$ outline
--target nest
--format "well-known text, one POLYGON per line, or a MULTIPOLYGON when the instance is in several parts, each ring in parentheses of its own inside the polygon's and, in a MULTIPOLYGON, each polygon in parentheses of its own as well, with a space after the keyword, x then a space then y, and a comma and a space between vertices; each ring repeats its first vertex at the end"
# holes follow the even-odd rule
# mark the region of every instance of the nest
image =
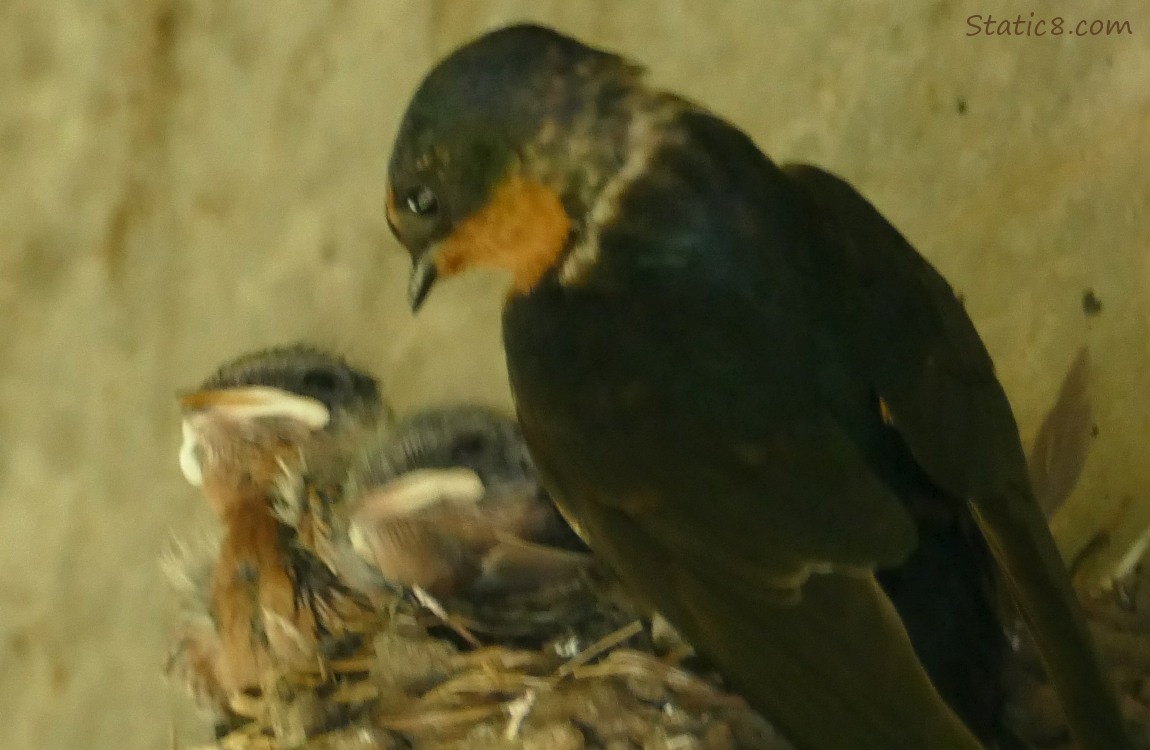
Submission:
MULTIPOLYGON (((363 632, 360 645, 350 656, 316 665, 314 671, 269 675, 263 698, 237 700, 232 707, 251 721, 197 750, 357 750, 361 749, 462 750, 638 748, 645 750, 783 750, 791 746, 737 696, 724 690, 719 678, 708 671, 672 633, 653 632, 615 592, 606 598, 599 583, 563 595, 567 606, 534 621, 499 605, 505 623, 473 607, 435 614, 436 602, 401 596, 382 604, 380 618, 363 632), (514 619, 518 624, 514 633, 504 627, 514 619)), ((1136 728, 1137 739, 1150 748, 1150 570, 1141 565, 1105 593, 1083 594, 1083 605, 1102 653, 1112 666, 1126 716, 1136 728)), ((1019 737, 1036 750, 1074 750, 1054 689, 1047 681, 1037 651, 1019 624, 1007 673, 1010 696, 1007 714, 1019 737)))
POLYGON ((445 612, 433 601, 402 596, 383 604, 381 619, 364 635, 361 646, 352 656, 318 665, 314 671, 269 675, 262 698, 234 700, 232 708, 251 721, 198 750, 237 750, 410 748, 414 750, 492 750, 510 748, 573 750, 592 747, 655 750, 723 750, 790 747, 740 698, 722 690, 718 678, 688 665, 694 657, 671 630, 653 632, 616 593, 606 597, 601 581, 584 581, 577 591, 564 591, 559 610, 501 606, 463 607, 464 612, 445 612), (523 617, 524 608, 538 617, 523 617))

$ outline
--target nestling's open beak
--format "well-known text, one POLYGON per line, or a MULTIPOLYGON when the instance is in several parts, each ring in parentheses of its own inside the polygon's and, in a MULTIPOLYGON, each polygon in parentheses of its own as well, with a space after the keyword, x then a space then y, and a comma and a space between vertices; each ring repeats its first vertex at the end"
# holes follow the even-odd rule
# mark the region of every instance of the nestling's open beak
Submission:
POLYGON ((205 428, 210 431, 212 423, 251 423, 261 419, 278 418, 293 420, 312 430, 320 430, 327 426, 331 418, 329 409, 320 401, 273 387, 261 386, 246 386, 195 391, 180 396, 179 403, 183 418, 181 447, 179 453, 179 465, 187 481, 194 486, 201 486, 204 480, 203 471, 204 450, 211 450, 205 443, 205 428))
POLYGON ((413 265, 408 284, 408 300, 413 313, 419 309, 427 297, 438 276, 438 271, 436 263, 437 246, 433 245, 413 260, 413 265))
POLYGON ((197 414, 209 414, 241 421, 250 421, 262 418, 284 418, 294 420, 313 430, 324 429, 332 417, 326 406, 316 399, 291 393, 282 389, 265 386, 244 386, 192 392, 181 396, 179 400, 180 407, 186 416, 197 414))

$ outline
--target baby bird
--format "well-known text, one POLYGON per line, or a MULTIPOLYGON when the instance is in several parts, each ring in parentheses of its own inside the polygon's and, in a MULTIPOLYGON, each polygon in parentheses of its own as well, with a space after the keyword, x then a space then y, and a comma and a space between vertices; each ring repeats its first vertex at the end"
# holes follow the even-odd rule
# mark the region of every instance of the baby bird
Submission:
POLYGON ((333 355, 301 344, 250 354, 224 365, 193 392, 180 398, 184 437, 178 464, 191 485, 199 486, 222 524, 222 535, 212 571, 204 583, 210 626, 188 620, 177 637, 168 671, 182 676, 200 702, 227 713, 244 714, 244 697, 259 696, 273 676, 294 669, 315 669, 347 647, 373 613, 369 601, 338 578, 331 534, 336 512, 320 485, 310 485, 305 493, 283 485, 298 480, 307 469, 305 456, 354 456, 353 446, 388 416, 376 381, 333 355))
POLYGON ((474 405, 425 410, 403 421, 375 447, 369 448, 348 483, 349 541, 382 582, 414 591, 434 611, 440 601, 463 600, 491 609, 508 600, 521 601, 550 587, 572 582, 591 567, 591 556, 542 489, 517 422, 496 411, 474 405))

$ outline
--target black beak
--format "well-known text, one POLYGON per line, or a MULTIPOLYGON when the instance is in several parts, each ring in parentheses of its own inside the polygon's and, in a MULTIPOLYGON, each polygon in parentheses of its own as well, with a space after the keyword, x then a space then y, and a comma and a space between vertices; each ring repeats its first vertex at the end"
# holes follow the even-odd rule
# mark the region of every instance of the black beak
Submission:
POLYGON ((412 313, 419 309, 427 297, 438 276, 438 270, 435 262, 436 258, 435 248, 431 247, 413 261, 413 265, 408 284, 408 299, 412 313))

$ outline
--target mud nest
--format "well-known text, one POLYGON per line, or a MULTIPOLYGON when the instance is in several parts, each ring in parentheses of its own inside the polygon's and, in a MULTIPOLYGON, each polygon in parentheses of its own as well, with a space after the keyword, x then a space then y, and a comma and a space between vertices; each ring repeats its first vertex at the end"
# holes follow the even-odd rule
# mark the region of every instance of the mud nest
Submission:
MULTIPOLYGON (((381 603, 379 620, 365 627, 355 653, 302 672, 268 675, 262 698, 238 699, 233 708, 251 721, 194 750, 367 749, 455 750, 552 749, 733 750, 737 748, 785 749, 791 746, 737 696, 724 690, 720 679, 706 668, 674 634, 640 620, 618 591, 605 595, 603 582, 587 580, 578 591, 563 592, 563 607, 545 612, 493 602, 486 613, 474 610, 432 613, 437 604, 403 596, 381 603)), ((1112 665, 1125 712, 1145 746, 1150 747, 1150 572, 1140 566, 1106 592, 1083 593, 1083 605, 1104 656, 1112 665)), ((1053 688, 1046 680, 1036 651, 1019 624, 1007 677, 1011 693, 1007 716, 1021 738, 1037 750, 1074 749, 1053 688)))
POLYGON ((490 602, 445 613, 437 603, 405 595, 381 603, 380 618, 362 632, 359 648, 349 657, 325 662, 312 671, 268 675, 261 698, 237 698, 231 707, 251 721, 198 749, 223 748, 230 750, 401 748, 436 750, 631 748, 679 750, 788 747, 742 699, 725 691, 673 632, 641 621, 618 591, 591 575, 561 593, 547 592, 547 610, 538 602, 490 602))

